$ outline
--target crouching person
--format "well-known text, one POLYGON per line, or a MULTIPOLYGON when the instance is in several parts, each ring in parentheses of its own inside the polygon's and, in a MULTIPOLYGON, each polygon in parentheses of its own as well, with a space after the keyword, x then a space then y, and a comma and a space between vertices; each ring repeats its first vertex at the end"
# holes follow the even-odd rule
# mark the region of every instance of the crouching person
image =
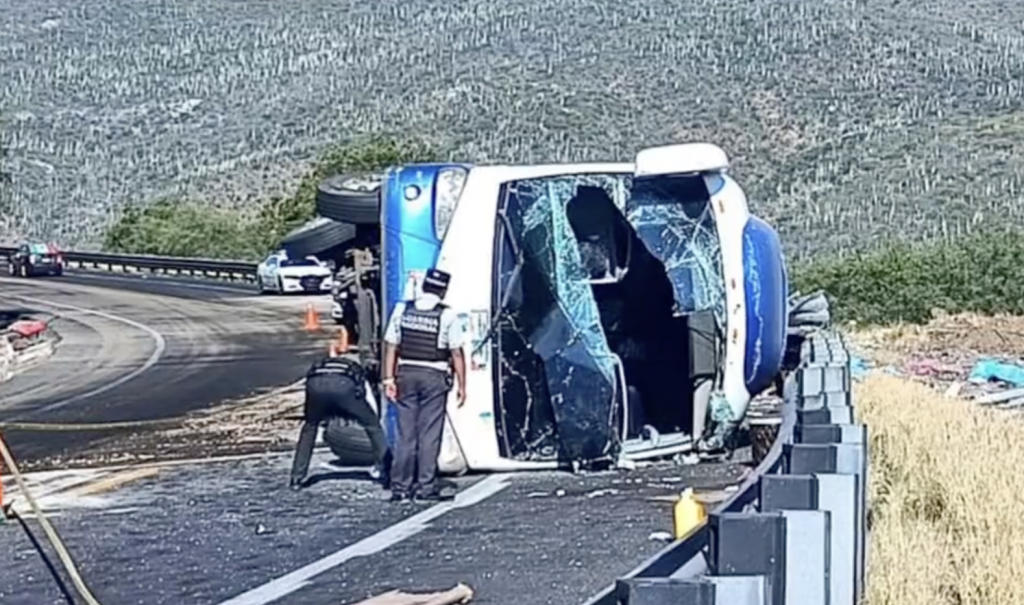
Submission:
POLYGON ((371 444, 374 461, 372 476, 387 482, 386 458, 388 453, 387 444, 378 414, 374 411, 367 399, 369 390, 366 379, 366 374, 355 352, 349 351, 346 333, 343 328, 340 341, 332 342, 327 356, 314 363, 306 375, 303 419, 290 477, 290 486, 294 491, 304 487, 310 461, 319 427, 334 418, 346 418, 359 423, 365 430, 371 444))

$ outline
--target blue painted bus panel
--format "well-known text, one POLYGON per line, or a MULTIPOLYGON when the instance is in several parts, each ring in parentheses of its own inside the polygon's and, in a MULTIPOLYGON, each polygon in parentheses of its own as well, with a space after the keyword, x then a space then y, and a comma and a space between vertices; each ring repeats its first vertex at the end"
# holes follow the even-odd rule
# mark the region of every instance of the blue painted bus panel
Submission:
POLYGON ((743 253, 746 317, 745 370, 745 384, 749 393, 755 394, 768 387, 781 369, 788 327, 788 283, 781 243, 777 233, 768 223, 752 215, 743 229, 743 253))
MULTIPOLYGON (((434 266, 439 256, 441 241, 437 239, 434 228, 435 183, 441 170, 452 167, 472 168, 468 165, 444 163, 424 163, 407 165, 390 169, 387 173, 381 188, 382 297, 381 320, 386 323, 396 305, 404 296, 405 284, 410 271, 425 270, 434 266)), ((385 428, 388 440, 393 446, 396 436, 396 425, 393 406, 387 405, 385 417, 385 428)))

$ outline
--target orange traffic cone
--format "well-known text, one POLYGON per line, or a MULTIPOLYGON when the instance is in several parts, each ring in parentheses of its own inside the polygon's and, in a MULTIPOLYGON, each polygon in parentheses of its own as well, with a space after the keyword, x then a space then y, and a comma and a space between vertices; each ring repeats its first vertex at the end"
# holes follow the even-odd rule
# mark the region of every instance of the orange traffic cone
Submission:
POLYGON ((312 332, 313 331, 319 331, 321 328, 318 315, 313 307, 312 303, 308 303, 306 308, 304 330, 312 332))

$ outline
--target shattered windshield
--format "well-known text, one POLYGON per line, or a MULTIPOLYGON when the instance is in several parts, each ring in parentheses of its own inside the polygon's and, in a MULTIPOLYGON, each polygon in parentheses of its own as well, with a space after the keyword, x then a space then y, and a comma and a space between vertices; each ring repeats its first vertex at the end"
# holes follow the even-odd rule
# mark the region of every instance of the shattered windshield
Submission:
POLYGON ((643 369, 660 364, 668 374, 686 362, 673 331, 678 315, 711 310, 721 326, 725 320, 724 288, 718 239, 707 189, 701 176, 635 178, 630 174, 552 176, 509 183, 499 206, 493 325, 497 359, 495 381, 502 386, 496 412, 503 455, 523 459, 595 460, 614 454, 628 430, 622 418, 623 396, 631 373, 636 389, 644 388, 654 422, 672 431, 686 423, 676 415, 678 395, 664 394, 651 384, 641 384, 643 369), (656 408, 663 399, 667 413, 656 408))
POLYGON ((720 327, 725 323, 725 288, 722 275, 721 252, 713 211, 709 202, 710 196, 702 176, 698 175, 649 177, 635 179, 626 212, 627 219, 648 249, 663 262, 675 292, 678 314, 709 310, 713 311, 720 327))
POLYGON ((526 458, 559 455, 571 459, 596 459, 610 452, 614 410, 616 366, 602 330, 600 315, 566 209, 581 188, 602 189, 616 210, 624 205, 628 174, 559 176, 517 181, 508 185, 498 221, 503 239, 498 267, 499 299, 507 305, 498 335, 500 349, 503 423, 509 455, 526 458))

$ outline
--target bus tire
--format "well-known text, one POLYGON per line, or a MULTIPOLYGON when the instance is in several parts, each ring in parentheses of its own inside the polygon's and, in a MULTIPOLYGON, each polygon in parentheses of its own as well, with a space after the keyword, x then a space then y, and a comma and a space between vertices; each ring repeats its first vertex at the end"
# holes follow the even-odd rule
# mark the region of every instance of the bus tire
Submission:
POLYGON ((327 179, 319 185, 316 197, 316 208, 319 215, 338 221, 358 225, 375 225, 379 223, 381 177, 372 175, 365 176, 347 175, 337 175, 327 179))
POLYGON ((323 433, 324 442, 338 459, 338 463, 343 466, 365 467, 373 465, 373 456, 371 444, 364 428, 354 421, 343 418, 335 418, 329 421, 323 433))
POLYGON ((318 256, 353 239, 356 234, 356 227, 351 224, 342 223, 325 217, 318 217, 285 235, 280 242, 278 247, 286 250, 289 256, 297 258, 309 256, 318 256))

